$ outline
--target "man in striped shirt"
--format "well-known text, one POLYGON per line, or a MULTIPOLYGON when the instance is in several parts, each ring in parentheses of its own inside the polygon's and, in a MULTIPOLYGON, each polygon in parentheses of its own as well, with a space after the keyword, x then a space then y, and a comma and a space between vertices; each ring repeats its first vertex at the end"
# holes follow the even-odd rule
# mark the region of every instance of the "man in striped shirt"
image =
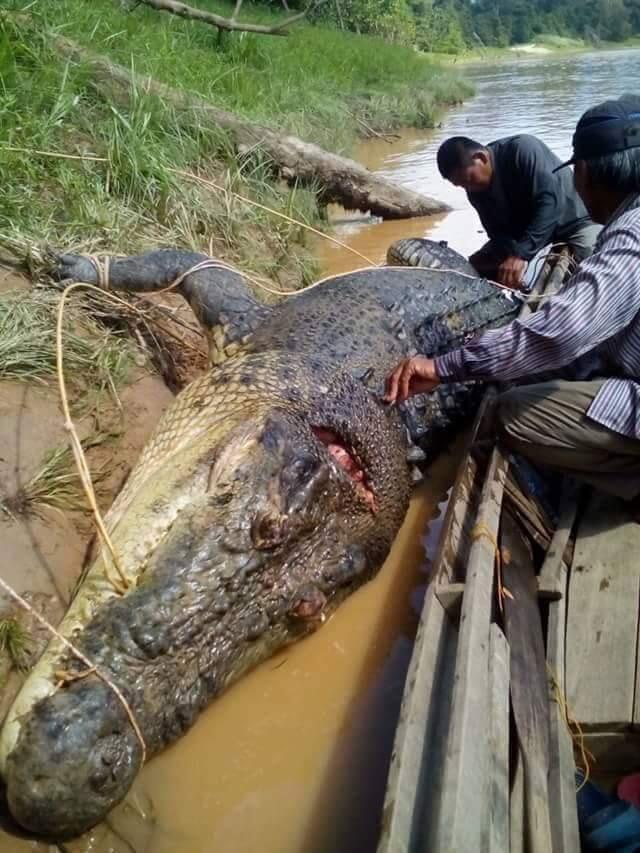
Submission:
POLYGON ((573 138, 574 156, 558 169, 575 163, 574 178, 576 187, 594 221, 604 225, 592 255, 584 260, 563 288, 527 318, 483 334, 465 346, 435 359, 418 356, 402 361, 387 378, 386 400, 400 403, 412 394, 431 391, 440 383, 479 379, 499 381, 517 380, 553 371, 557 378, 514 388, 499 396, 497 429, 505 445, 533 461, 575 475, 605 492, 629 500, 640 497, 640 97, 628 96, 589 109, 580 119, 573 138))

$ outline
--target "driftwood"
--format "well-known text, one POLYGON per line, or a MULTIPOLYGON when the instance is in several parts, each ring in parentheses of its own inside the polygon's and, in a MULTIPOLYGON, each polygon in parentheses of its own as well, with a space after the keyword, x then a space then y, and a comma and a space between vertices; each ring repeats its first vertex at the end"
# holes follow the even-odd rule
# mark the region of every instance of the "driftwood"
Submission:
POLYGON ((305 17, 308 9, 294 15, 273 26, 237 22, 235 18, 241 5, 241 1, 237 4, 234 16, 230 19, 222 17, 213 13, 195 8, 174 0, 137 0, 137 2, 150 7, 159 11, 164 11, 187 19, 200 21, 211 25, 221 30, 248 32, 267 35, 286 36, 287 32, 286 27, 305 17))
POLYGON ((289 183, 314 189, 321 204, 337 203, 348 209, 366 212, 388 219, 402 219, 444 212, 450 209, 446 204, 396 185, 383 177, 371 172, 356 162, 329 152, 293 136, 283 136, 265 127, 245 121, 197 96, 182 92, 148 77, 140 75, 82 47, 75 42, 62 36, 51 34, 51 42, 65 57, 84 63, 91 74, 95 88, 117 100, 128 101, 133 90, 148 92, 178 110, 197 115, 200 120, 217 126, 229 133, 239 154, 260 151, 270 159, 276 174, 289 183))

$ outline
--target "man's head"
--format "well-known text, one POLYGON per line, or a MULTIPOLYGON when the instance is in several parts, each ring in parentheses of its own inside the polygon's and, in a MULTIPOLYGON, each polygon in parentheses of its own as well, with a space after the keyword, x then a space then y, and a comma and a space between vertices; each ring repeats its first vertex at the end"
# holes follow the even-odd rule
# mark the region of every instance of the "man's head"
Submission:
POLYGON ((573 157, 559 168, 574 164, 574 180, 576 188, 595 222, 605 223, 622 201, 631 194, 640 192, 640 96, 625 95, 617 100, 609 100, 586 111, 577 124, 573 139, 573 157))
POLYGON ((438 167, 441 175, 455 185, 463 188, 468 192, 483 192, 489 188, 493 175, 493 165, 489 151, 485 146, 467 137, 458 136, 449 138, 440 146, 437 156, 438 167))

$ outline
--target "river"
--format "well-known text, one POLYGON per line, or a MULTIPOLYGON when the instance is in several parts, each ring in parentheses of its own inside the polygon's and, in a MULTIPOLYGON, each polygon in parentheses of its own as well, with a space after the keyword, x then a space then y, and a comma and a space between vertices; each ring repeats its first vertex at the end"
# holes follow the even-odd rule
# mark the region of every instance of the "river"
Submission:
MULTIPOLYGON (((429 564, 437 538, 443 498, 455 472, 459 445, 437 460, 415 498, 390 556, 378 577, 349 599, 319 632, 268 661, 214 702, 188 734, 145 766, 126 802, 112 813, 110 820, 82 840, 67 843, 63 849, 75 853, 239 853, 371 853, 375 850, 378 824, 396 719, 429 564)), ((361 146, 360 160, 401 182, 447 201, 454 210, 444 217, 389 223, 353 221, 336 225, 335 234, 376 262, 383 261, 389 242, 402 236, 428 236, 448 240, 453 247, 468 254, 483 242, 483 234, 461 191, 441 180, 434 165, 439 143, 449 135, 466 134, 484 142, 519 131, 537 133, 560 155, 568 154, 575 122, 583 110, 606 97, 640 89, 640 50, 524 59, 464 69, 476 85, 476 97, 448 114, 437 131, 408 132, 392 144, 378 139, 361 146)), ((317 247, 325 274, 362 266, 363 260, 324 241, 317 247)), ((0 845, 2 853, 52 849, 5 836, 0 845)), ((337 220, 346 215, 334 210, 337 220)))

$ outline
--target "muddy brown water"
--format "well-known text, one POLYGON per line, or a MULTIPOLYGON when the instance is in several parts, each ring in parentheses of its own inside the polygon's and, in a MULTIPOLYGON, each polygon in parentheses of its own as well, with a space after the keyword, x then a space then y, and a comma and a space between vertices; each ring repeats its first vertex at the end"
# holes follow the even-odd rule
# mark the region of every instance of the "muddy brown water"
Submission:
MULTIPOLYGON (((407 519, 379 576, 351 597, 320 631, 263 664, 215 701, 183 739, 147 764, 123 805, 113 811, 107 822, 82 838, 57 848, 0 832, 0 853, 61 850, 76 853, 242 853, 368 853, 375 850, 381 806, 396 721, 430 560, 434 553, 446 494, 457 465, 458 445, 438 460, 413 498, 407 519)), ((591 103, 632 90, 640 91, 640 50, 521 60, 467 69, 477 88, 476 98, 448 114, 437 131, 408 131, 390 142, 375 138, 362 146, 357 157, 371 168, 446 201, 454 208, 449 215, 404 222, 379 223, 333 209, 334 234, 377 264, 384 260, 388 244, 401 237, 429 235, 467 254, 480 246, 485 237, 462 192, 441 180, 434 165, 437 146, 449 135, 466 134, 484 141, 517 132, 536 132, 560 155, 568 153, 575 120, 591 103)), ((63 597, 79 567, 84 542, 53 521, 18 535, 10 560, 5 556, 2 572, 16 583, 57 594, 55 580, 63 597)), ((57 403, 34 389, 29 402, 19 388, 0 385, 0 410, 10 411, 20 396, 22 426, 8 427, 12 440, 20 435, 23 457, 42 452, 42 420, 51 422, 51 439, 56 436, 57 403)), ((169 398, 163 385, 146 381, 142 395, 133 390, 131 400, 141 407, 134 418, 137 431, 125 452, 135 454, 169 398)), ((364 266, 364 260, 323 241, 316 246, 324 275, 364 266)))

